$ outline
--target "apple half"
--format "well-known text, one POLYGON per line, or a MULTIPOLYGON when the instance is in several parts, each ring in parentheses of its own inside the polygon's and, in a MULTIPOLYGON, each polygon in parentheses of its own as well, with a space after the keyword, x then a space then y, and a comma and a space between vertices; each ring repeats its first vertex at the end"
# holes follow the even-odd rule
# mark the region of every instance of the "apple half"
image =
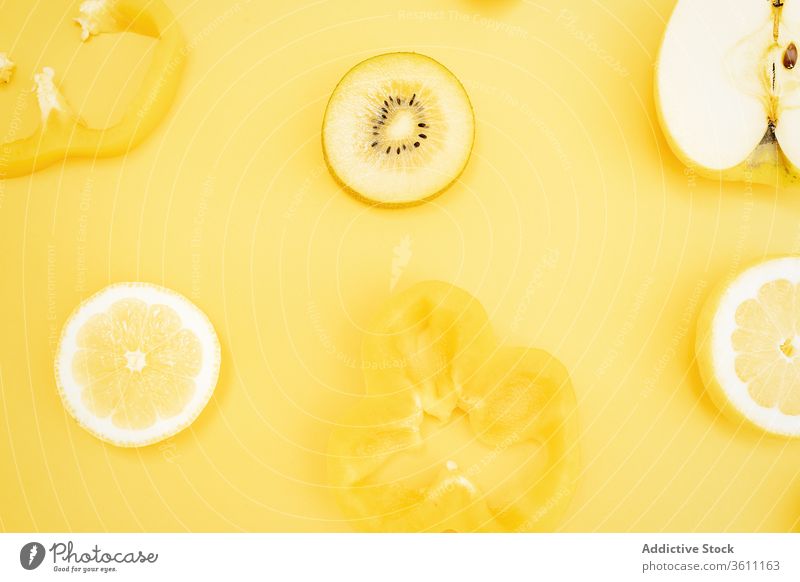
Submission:
POLYGON ((681 160, 700 174, 717 179, 736 180, 778 185, 800 181, 800 69, 797 65, 800 42, 800 0, 678 0, 665 32, 656 68, 656 102, 662 127, 672 148, 681 160))

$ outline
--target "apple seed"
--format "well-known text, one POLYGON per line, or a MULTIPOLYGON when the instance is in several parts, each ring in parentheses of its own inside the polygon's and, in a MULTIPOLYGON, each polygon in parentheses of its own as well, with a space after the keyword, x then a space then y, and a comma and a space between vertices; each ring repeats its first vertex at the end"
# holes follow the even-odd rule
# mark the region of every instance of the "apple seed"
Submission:
POLYGON ((787 69, 793 69, 797 62, 798 57, 798 53, 796 45, 794 43, 790 43, 784 53, 783 58, 783 66, 787 69))

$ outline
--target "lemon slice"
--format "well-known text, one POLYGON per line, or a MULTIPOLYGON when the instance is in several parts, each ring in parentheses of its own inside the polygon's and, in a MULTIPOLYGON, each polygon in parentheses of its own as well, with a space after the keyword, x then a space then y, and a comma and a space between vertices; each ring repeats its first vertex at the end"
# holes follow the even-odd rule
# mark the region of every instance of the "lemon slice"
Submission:
POLYGON ((100 439, 122 447, 144 446, 168 438, 192 423, 207 404, 217 383, 220 363, 220 345, 214 329, 204 313, 187 299, 173 291, 147 283, 119 283, 105 288, 81 304, 73 313, 65 325, 59 342, 55 364, 56 382, 64 405, 81 426, 100 439))
POLYGON ((800 436, 800 257, 785 257, 770 260, 748 268, 714 293, 705 306, 699 320, 696 349, 702 377, 712 397, 722 410, 740 420, 744 419, 770 433, 795 437, 800 436))

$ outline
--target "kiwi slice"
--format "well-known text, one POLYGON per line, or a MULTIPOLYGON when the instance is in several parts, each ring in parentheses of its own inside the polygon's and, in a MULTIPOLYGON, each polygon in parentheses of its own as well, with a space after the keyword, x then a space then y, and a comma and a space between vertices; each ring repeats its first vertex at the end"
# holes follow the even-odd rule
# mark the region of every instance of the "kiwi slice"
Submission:
POLYGON ((458 79, 444 66, 432 58, 416 53, 399 52, 375 56, 360 63, 347 72, 331 95, 324 117, 322 136, 324 155, 332 174, 347 190, 369 203, 388 206, 402 206, 415 204, 431 198, 445 190, 462 172, 470 156, 474 138, 474 117, 469 97, 458 79))

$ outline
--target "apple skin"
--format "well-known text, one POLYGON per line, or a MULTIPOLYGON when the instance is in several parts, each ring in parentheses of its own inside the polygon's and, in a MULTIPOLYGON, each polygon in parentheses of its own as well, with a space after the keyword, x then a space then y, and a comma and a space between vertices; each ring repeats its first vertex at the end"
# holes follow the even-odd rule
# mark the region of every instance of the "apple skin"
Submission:
POLYGON ((654 84, 654 95, 658 120, 665 138, 673 152, 684 165, 694 170, 696 174, 702 177, 717 181, 730 181, 761 184, 776 187, 787 186, 800 183, 800 168, 795 167, 783 154, 776 142, 759 144, 747 159, 738 165, 724 169, 714 169, 701 166, 691 159, 682 149, 669 132, 668 126, 662 112, 662 105, 658 82, 659 74, 660 54, 655 67, 654 84))

